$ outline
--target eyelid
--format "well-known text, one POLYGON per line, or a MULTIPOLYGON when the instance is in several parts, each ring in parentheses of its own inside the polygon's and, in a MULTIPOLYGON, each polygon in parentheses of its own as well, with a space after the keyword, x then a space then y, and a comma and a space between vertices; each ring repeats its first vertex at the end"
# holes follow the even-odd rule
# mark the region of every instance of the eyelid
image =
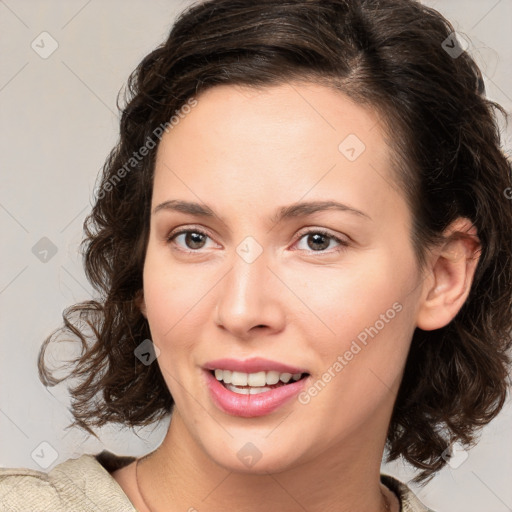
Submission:
POLYGON ((171 239, 175 236, 183 233, 191 231, 192 232, 196 232, 209 236, 211 235, 203 228, 198 226, 190 225, 191 226, 188 225, 184 226, 180 226, 180 227, 173 230, 167 235, 166 236, 166 240, 170 240, 171 239))
POLYGON ((310 226, 298 232, 295 238, 294 245, 305 236, 311 234, 320 234, 328 237, 338 243, 338 246, 329 250, 319 251, 295 249, 306 253, 307 256, 313 255, 314 256, 326 256, 340 253, 347 249, 350 244, 349 237, 344 238, 341 236, 336 234, 325 228, 315 227, 310 226))
MULTIPOLYGON (((319 255, 336 253, 345 249, 350 243, 349 237, 344 238, 336 234, 325 228, 312 226, 308 226, 299 231, 294 238, 294 245, 306 235, 311 234, 321 234, 330 238, 340 244, 337 248, 326 251, 305 251, 310 254, 319 255)), ((182 226, 173 230, 165 237, 167 242, 172 242, 175 237, 190 232, 196 232, 206 236, 213 240, 213 238, 206 229, 198 226, 192 225, 182 226)), ((177 249, 187 253, 195 253, 199 254, 201 250, 195 250, 181 248, 177 249)))
MULTIPOLYGON (((213 240, 213 238, 208 231, 201 227, 190 225, 192 226, 182 226, 171 231, 165 238, 166 242, 171 243, 174 238, 182 234, 186 234, 190 232, 199 233, 208 237, 213 240)), ((181 251, 187 253, 195 253, 199 254, 200 250, 194 250, 183 248, 177 248, 181 251)))
POLYGON ((312 233, 317 234, 322 234, 336 240, 340 243, 347 244, 347 246, 350 242, 350 238, 345 235, 339 235, 326 228, 313 226, 309 226, 304 228, 298 232, 296 236, 296 240, 300 240, 303 236, 312 233))

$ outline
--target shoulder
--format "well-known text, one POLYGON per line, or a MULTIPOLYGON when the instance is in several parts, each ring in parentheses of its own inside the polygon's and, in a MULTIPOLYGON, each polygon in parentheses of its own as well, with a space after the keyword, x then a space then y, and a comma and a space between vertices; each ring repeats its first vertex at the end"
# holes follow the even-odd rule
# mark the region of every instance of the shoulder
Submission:
POLYGON ((28 510, 32 509, 51 510, 59 511, 63 510, 64 502, 61 500, 59 491, 54 486, 45 473, 33 470, 21 468, 0 468, 0 511, 20 511, 24 508, 28 510))
MULTIPOLYGON (((137 512, 122 489, 104 466, 100 462, 103 453, 96 456, 87 454, 75 459, 69 459, 57 465, 48 473, 25 468, 0 468, 0 511, 17 512, 47 511, 56 512, 78 510, 85 512, 103 510, 126 512, 137 512)), ((127 460, 130 458, 119 458, 119 460, 127 460)))
POLYGON ((410 488, 404 483, 390 475, 385 474, 381 474, 381 482, 394 492, 398 497, 401 503, 401 512, 436 512, 427 507, 421 502, 410 488))

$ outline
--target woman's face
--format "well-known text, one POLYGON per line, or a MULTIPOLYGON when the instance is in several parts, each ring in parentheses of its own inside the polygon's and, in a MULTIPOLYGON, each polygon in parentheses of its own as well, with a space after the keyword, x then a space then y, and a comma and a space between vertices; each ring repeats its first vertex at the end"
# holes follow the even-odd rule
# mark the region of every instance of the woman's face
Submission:
POLYGON ((150 233, 144 270, 144 313, 148 319, 153 341, 160 351, 157 361, 175 402, 173 421, 180 422, 205 460, 236 471, 278 471, 343 450, 371 451, 383 444, 415 324, 422 284, 410 239, 412 216, 395 181, 388 149, 376 114, 357 105, 341 93, 319 85, 293 83, 259 90, 219 85, 197 97, 197 104, 161 139, 156 161, 150 233), (204 368, 211 361, 227 358, 241 361, 261 357, 308 373, 307 378, 274 391, 252 394, 230 392, 204 368), (198 203, 196 208, 173 208, 171 202, 198 203), (321 208, 323 202, 341 203, 339 208, 321 208), (304 203, 318 207, 289 208, 304 203), (275 398, 285 389, 286 401, 275 398), (200 208, 214 213, 200 214, 200 208))

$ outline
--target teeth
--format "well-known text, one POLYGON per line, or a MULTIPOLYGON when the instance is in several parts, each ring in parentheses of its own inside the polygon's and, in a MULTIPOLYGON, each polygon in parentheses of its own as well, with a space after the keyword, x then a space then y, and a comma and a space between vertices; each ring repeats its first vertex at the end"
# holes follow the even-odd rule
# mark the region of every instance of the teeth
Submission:
POLYGON ((286 384, 292 379, 295 381, 299 380, 302 374, 300 373, 295 374, 285 373, 280 373, 276 371, 263 371, 249 374, 242 372, 218 369, 215 369, 215 376, 217 380, 222 381, 226 384, 231 384, 234 386, 249 386, 262 389, 266 386, 277 384, 280 381, 286 384))
POLYGON ((241 374, 239 375, 244 375, 244 379, 246 375, 247 385, 254 387, 264 387, 266 383, 266 375, 264 371, 259 372, 250 374, 241 374))
POLYGON ((232 372, 231 383, 233 385, 240 386, 244 386, 248 385, 248 374, 240 372, 234 371, 232 372))
POLYGON ((279 372, 275 371, 268 371, 270 372, 266 372, 266 384, 271 385, 277 384, 280 380, 280 376, 279 372))
MULTIPOLYGON (((292 374, 288 373, 284 373, 280 375, 280 380, 284 383, 288 383, 292 376, 292 374)), ((299 376, 300 378, 300 375, 299 376)))
POLYGON ((237 387, 230 384, 226 384, 227 389, 236 393, 241 394, 248 395, 248 394, 252 395, 261 393, 269 391, 272 389, 268 387, 242 388, 237 387))

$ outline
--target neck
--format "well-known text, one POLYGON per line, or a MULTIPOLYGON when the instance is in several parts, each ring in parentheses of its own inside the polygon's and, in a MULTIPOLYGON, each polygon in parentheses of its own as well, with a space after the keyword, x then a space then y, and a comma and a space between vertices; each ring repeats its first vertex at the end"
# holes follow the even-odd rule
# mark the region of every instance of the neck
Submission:
POLYGON ((184 510, 207 510, 214 512, 237 509, 255 512, 278 509, 283 512, 295 512, 298 508, 314 512, 346 512, 354 510, 381 512, 392 509, 388 492, 384 494, 380 480, 380 463, 385 439, 376 440, 374 435, 362 440, 359 432, 356 439, 344 439, 343 445, 320 454, 315 459, 278 472, 265 472, 261 474, 235 472, 216 464, 190 435, 176 408, 166 436, 160 447, 142 460, 138 466, 138 483, 141 496, 150 512, 184 510))

